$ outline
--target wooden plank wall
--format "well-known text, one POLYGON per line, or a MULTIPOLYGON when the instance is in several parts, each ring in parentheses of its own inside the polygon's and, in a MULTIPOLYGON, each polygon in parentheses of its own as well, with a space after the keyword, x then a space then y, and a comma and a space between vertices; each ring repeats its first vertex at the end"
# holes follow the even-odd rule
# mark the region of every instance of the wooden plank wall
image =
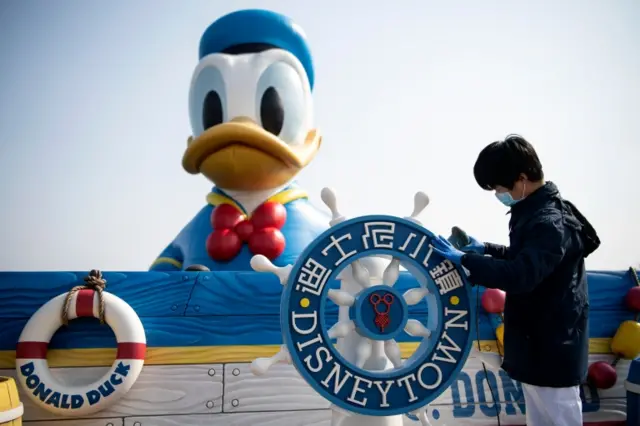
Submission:
MULTIPOLYGON (((107 425, 117 419, 131 426, 137 421, 141 425, 173 425, 175 421, 185 425, 227 425, 250 426, 255 419, 279 421, 294 425, 303 419, 321 422, 330 419, 329 403, 304 382, 291 365, 277 365, 264 376, 258 378, 252 374, 247 363, 231 363, 223 365, 146 366, 137 382, 124 399, 85 422, 78 420, 77 426, 107 425)), ((460 425, 495 425, 496 409, 504 424, 524 424, 524 405, 519 383, 513 381, 502 371, 489 367, 486 377, 479 357, 471 357, 456 382, 430 406, 440 414, 437 424, 460 425), (499 403, 497 409, 494 401, 494 394, 499 403)), ((584 411, 588 420, 624 420, 626 403, 624 385, 630 361, 620 361, 617 365, 618 381, 614 387, 601 392, 583 385, 584 411)), ((38 422, 50 421, 51 426, 76 426, 36 406, 21 389, 21 398, 25 406, 24 421, 30 424, 50 424, 38 422)), ((54 376, 65 384, 74 385, 88 382, 104 373, 105 367, 53 369, 54 376)), ((591 361, 613 361, 613 355, 591 355, 591 361)), ((0 375, 15 376, 15 370, 0 370, 0 375)), ((405 424, 412 424, 407 417, 405 424)))

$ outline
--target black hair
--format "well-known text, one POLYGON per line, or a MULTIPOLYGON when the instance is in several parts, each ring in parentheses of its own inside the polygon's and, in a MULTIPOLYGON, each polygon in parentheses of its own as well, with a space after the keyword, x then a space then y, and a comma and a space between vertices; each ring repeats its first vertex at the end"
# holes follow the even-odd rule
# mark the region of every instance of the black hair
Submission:
POLYGON ((541 163, 533 146, 521 136, 516 134, 511 134, 506 137, 504 141, 497 141, 490 144, 481 151, 474 166, 474 176, 479 186, 486 190, 493 190, 498 185, 511 190, 523 173, 529 180, 534 182, 541 181, 544 177, 541 163))

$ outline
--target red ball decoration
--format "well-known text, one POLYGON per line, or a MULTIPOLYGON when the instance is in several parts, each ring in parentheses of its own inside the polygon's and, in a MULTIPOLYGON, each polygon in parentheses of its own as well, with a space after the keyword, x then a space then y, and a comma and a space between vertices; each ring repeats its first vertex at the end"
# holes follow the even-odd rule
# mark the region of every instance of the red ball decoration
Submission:
POLYGON ((235 257, 241 251, 242 243, 237 233, 232 230, 226 229, 215 229, 208 237, 206 241, 206 248, 207 252, 211 258, 217 261, 228 261, 235 257))
POLYGON ((601 360, 590 365, 588 369, 588 378, 591 383, 599 389, 610 389, 617 383, 617 373, 614 367, 608 363, 601 360))
POLYGON ((261 254, 272 260, 275 259, 283 253, 285 246, 285 239, 280 230, 285 225, 287 213, 285 207, 280 203, 269 201, 259 206, 253 213, 250 220, 233 205, 224 203, 217 206, 211 214, 211 224, 214 231, 209 236, 206 241, 206 251, 213 260, 224 262, 231 260, 240 253, 243 243, 247 243, 250 250, 253 254, 261 254))
POLYGON ((235 226, 234 230, 238 235, 240 239, 244 242, 249 242, 250 237, 254 230, 254 227, 251 221, 247 220, 243 220, 235 226))
POLYGON ((280 229, 283 227, 286 220, 287 213, 285 207, 281 204, 276 202, 268 201, 259 206, 252 214, 251 220, 255 229, 273 228, 280 229))
POLYGON ((273 260, 283 253, 285 246, 285 239, 282 233, 277 229, 273 227, 269 227, 267 228, 259 229, 253 232, 249 239, 248 245, 251 252, 256 255, 261 254, 271 260, 273 260))
POLYGON ((231 230, 240 222, 245 218, 244 214, 235 207, 229 204, 224 203, 217 206, 213 211, 211 217, 211 223, 214 230, 220 230, 224 229, 231 230))
POLYGON ((506 298, 506 294, 504 291, 497 289, 486 289, 482 296, 481 302, 483 307, 486 312, 496 314, 504 312, 505 302, 506 298))
POLYGON ((625 302, 628 308, 633 312, 640 313, 640 286, 636 286, 629 289, 625 298, 625 302))

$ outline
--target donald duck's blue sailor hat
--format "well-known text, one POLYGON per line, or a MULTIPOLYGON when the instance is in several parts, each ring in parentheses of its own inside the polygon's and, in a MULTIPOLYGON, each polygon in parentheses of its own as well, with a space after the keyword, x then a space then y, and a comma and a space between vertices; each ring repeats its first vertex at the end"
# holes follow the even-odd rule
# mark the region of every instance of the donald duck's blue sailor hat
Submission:
POLYGON ((199 54, 200 59, 210 54, 221 53, 230 47, 245 44, 258 43, 267 44, 289 52, 297 58, 305 69, 311 88, 314 84, 314 71, 311 53, 304 35, 299 27, 290 18, 271 11, 254 9, 233 12, 222 17, 211 24, 205 31, 200 41, 199 54))

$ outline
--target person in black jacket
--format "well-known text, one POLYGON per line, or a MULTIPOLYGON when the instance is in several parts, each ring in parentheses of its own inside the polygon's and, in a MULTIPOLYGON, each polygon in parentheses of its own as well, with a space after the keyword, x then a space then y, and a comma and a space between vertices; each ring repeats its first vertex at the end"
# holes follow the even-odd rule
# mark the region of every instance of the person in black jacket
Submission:
POLYGON ((594 229, 574 205, 562 198, 555 184, 545 181, 541 163, 532 145, 519 135, 510 135, 503 141, 493 142, 481 151, 474 167, 475 180, 484 190, 493 190, 497 199, 510 209, 509 235, 510 243, 508 247, 489 243, 481 243, 469 237, 466 245, 459 249, 441 236, 431 243, 434 250, 453 262, 466 268, 471 283, 489 288, 496 288, 506 291, 504 319, 504 351, 503 368, 513 379, 522 382, 526 408, 527 426, 582 426, 582 408, 579 386, 586 378, 588 365, 589 339, 588 325, 589 303, 584 259, 599 246, 599 240, 594 229))

